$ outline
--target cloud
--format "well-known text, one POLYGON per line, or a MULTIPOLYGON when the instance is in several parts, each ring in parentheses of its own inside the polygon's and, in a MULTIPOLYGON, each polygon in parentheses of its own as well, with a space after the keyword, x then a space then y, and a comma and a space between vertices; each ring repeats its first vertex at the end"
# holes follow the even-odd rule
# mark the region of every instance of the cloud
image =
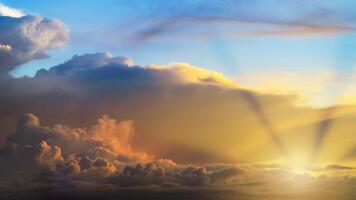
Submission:
MULTIPOLYGON (((355 107, 338 107, 337 113, 325 113, 323 109, 294 106, 295 96, 261 93, 244 87, 218 73, 185 63, 173 63, 165 66, 159 65, 137 66, 131 59, 106 53, 75 56, 68 61, 48 69, 39 70, 35 76, 16 79, 9 76, 0 76, 0 133, 3 138, 0 150, 0 189, 2 194, 25 194, 30 191, 80 191, 86 190, 114 192, 126 187, 143 188, 147 191, 155 190, 173 192, 182 189, 188 191, 220 189, 220 194, 230 190, 238 191, 238 195, 272 197, 290 197, 291 193, 315 196, 315 192, 328 196, 331 187, 343 187, 348 191, 338 190, 341 194, 350 194, 349 185, 354 183, 354 168, 341 165, 328 165, 320 170, 299 170, 289 166, 301 151, 309 156, 310 151, 326 163, 325 155, 331 158, 338 156, 340 143, 345 151, 343 139, 353 136, 355 107), (347 125, 330 130, 331 121, 321 121, 320 116, 323 112, 327 120, 330 116, 347 125), (320 142, 307 145, 308 138, 316 135, 320 142), (248 163, 267 162, 272 160, 285 164, 269 164, 253 165, 248 163), (330 138, 334 133, 341 134, 336 139, 330 138), (327 145, 327 152, 322 151, 321 145, 327 145)), ((45 57, 47 50, 61 48, 68 39, 68 32, 62 22, 31 16, 16 17, 0 17, 0 58, 3 65, 1 73, 7 72, 20 64, 45 57)), ((147 31, 142 35, 142 39, 160 34, 170 23, 163 23, 162 27, 147 31)), ((201 17, 208 24, 221 20, 201 17)))
MULTIPOLYGON (((94 116, 101 116, 104 112, 118 118, 123 117, 133 119, 137 124, 139 137, 135 142, 141 143, 142 147, 150 149, 154 153, 158 151, 176 155, 182 159, 188 158, 196 161, 201 158, 210 159, 221 157, 210 153, 210 145, 205 145, 197 148, 193 146, 198 140, 205 139, 202 145, 206 143, 212 144, 209 138, 198 134, 204 132, 211 134, 217 137, 221 126, 227 127, 234 138, 236 124, 231 120, 231 116, 247 115, 252 119, 251 124, 259 124, 261 119, 254 120, 256 111, 249 104, 245 105, 246 101, 251 101, 246 96, 246 91, 234 82, 226 78, 222 74, 183 63, 174 63, 168 66, 150 65, 146 67, 135 66, 130 59, 123 57, 115 57, 107 53, 76 56, 67 62, 53 67, 48 70, 41 70, 32 78, 25 78, 15 79, 11 78, 3 79, 1 101, 3 105, 14 105, 0 108, 5 113, 1 119, 4 124, 3 129, 11 130, 9 121, 14 121, 21 113, 30 112, 38 114, 50 123, 63 120, 70 125, 88 125, 88 122, 95 120, 94 116), (189 129, 192 117, 196 118, 197 122, 204 123, 213 119, 217 122, 210 127, 200 126, 199 130, 189 129), (197 157, 177 154, 182 145, 192 155, 206 155, 197 157), (179 132, 184 132, 185 136, 193 139, 187 143, 184 138, 178 140, 179 132), (162 138, 166 138, 162 142, 152 146, 153 138, 162 138), (147 116, 155 115, 155 119, 147 120, 147 116), (214 115, 207 115, 203 112, 214 112, 214 115), (176 123, 180 124, 181 130, 176 129, 176 123), (179 116, 192 116, 185 119, 179 116), (169 148, 164 151, 158 148, 169 148), (55 101, 56 109, 52 106, 55 101), (29 101, 29 99, 36 99, 36 101, 29 101), (223 125, 225 120, 228 124, 223 125), (144 143, 145 139, 150 142, 144 143)), ((289 101, 289 97, 266 96, 266 99, 259 101, 259 106, 263 106, 266 100, 276 98, 282 101, 289 101)), ((222 141, 213 145, 224 150, 222 141)), ((266 115, 263 119, 264 128, 266 123, 266 115)), ((262 98, 257 94, 253 94, 255 98, 262 98)), ((264 132, 263 128, 258 132, 264 132)), ((262 115, 259 111, 257 116, 262 115)))
MULTIPOLYGON (((46 70, 39 70, 33 78, 21 78, 17 79, 9 77, 0 79, 0 88, 2 92, 0 99, 0 106, 1 114, 0 121, 3 139, 7 133, 15 129, 16 120, 24 113, 34 113, 42 118, 46 124, 55 125, 58 121, 69 126, 80 127, 89 126, 105 113, 117 119, 129 119, 135 122, 135 138, 131 138, 130 134, 121 136, 132 142, 149 155, 172 159, 182 163, 227 162, 245 161, 252 162, 264 162, 274 159, 287 160, 296 156, 296 145, 316 134, 312 127, 318 125, 323 110, 307 107, 298 107, 292 104, 297 100, 294 95, 279 95, 263 94, 244 87, 216 72, 207 70, 184 63, 174 63, 167 65, 149 65, 145 67, 134 65, 133 61, 125 57, 113 56, 109 53, 100 53, 75 56, 69 61, 46 70), (257 136, 262 139, 252 143, 257 136), (303 134, 298 134, 302 128, 303 134), (225 137, 220 137, 223 132, 225 137)), ((338 108, 337 118, 354 112, 350 107, 338 108)), ((96 136, 105 141, 115 142, 109 134, 102 136, 98 130, 96 136)), ((115 156, 114 149, 100 149, 101 155, 115 156)), ((123 154, 119 156, 122 161, 128 161, 138 159, 134 157, 123 154)), ((36 136, 30 137, 38 143, 44 138, 36 136)), ((115 133, 114 129, 106 129, 106 133, 115 133)), ((306 148, 302 153, 307 154, 310 150, 306 148)), ((128 121, 122 129, 130 126, 128 121)), ((76 141, 74 134, 70 140, 76 141)), ((114 146, 126 146, 126 143, 114 146)), ((333 135, 334 129, 328 135, 333 135)), ((317 154, 322 157, 324 153, 317 154)))
POLYGON ((64 125, 59 124, 52 127, 41 126, 39 118, 32 114, 25 114, 18 122, 16 130, 8 136, 5 145, 0 152, 2 176, 9 176, 12 178, 18 174, 23 174, 22 171, 29 171, 32 176, 39 171, 44 170, 48 170, 55 174, 62 173, 69 175, 78 174, 83 170, 84 176, 93 176, 97 174, 101 175, 115 172, 120 162, 128 163, 147 162, 153 159, 149 155, 134 152, 131 148, 131 139, 133 132, 132 122, 128 121, 119 122, 104 115, 101 119, 98 120, 98 124, 88 129, 82 128, 72 129, 64 125), (125 157, 126 161, 122 161, 121 157, 125 157), (28 164, 25 167, 23 161, 28 164))
POLYGON ((6 141, 11 144, 24 145, 33 145, 41 143, 45 141, 53 145, 58 145, 63 148, 62 153, 64 156, 69 157, 73 154, 79 155, 83 154, 90 157, 97 156, 103 156, 106 158, 114 158, 124 156, 130 158, 134 158, 139 161, 143 161, 150 158, 144 154, 137 154, 131 150, 131 142, 133 131, 133 126, 131 121, 116 122, 116 120, 112 119, 105 115, 97 121, 97 125, 93 126, 88 129, 72 129, 64 125, 58 124, 51 128, 41 126, 38 118, 32 114, 28 114, 19 120, 16 131, 9 135, 6 141))
POLYGON ((52 78, 67 79, 71 79, 71 81, 77 81, 80 79, 90 85, 88 81, 92 78, 102 79, 106 78, 107 80, 100 82, 103 84, 115 83, 116 85, 121 84, 156 85, 165 84, 171 85, 200 84, 214 85, 231 86, 238 86, 234 82, 226 78, 221 74, 216 72, 203 69, 184 63, 174 63, 167 67, 156 65, 151 65, 146 67, 132 66, 133 62, 129 58, 123 57, 114 57, 109 53, 100 53, 96 54, 88 54, 80 56, 75 56, 70 60, 63 64, 53 67, 48 70, 42 70, 38 71, 34 78, 39 80, 52 78), (93 75, 97 77, 89 77, 93 75))
POLYGON ((69 39, 68 30, 62 22, 58 20, 47 19, 39 16, 24 16, 18 17, 0 16, 0 42, 1 46, 0 51, 0 57, 1 65, 0 70, 2 75, 15 67, 19 65, 33 60, 46 58, 47 56, 46 51, 53 49, 57 49, 63 46, 69 39))
POLYGON ((6 6, 2 4, 0 4, 0 16, 6 16, 15 18, 19 18, 24 16, 25 15, 22 11, 12 8, 6 6))
MULTIPOLYGON (((103 42, 109 45, 114 41, 119 41, 119 44, 128 43, 126 46, 131 48, 132 44, 139 45, 145 42, 155 42, 174 39, 200 39, 205 40, 209 38, 220 37, 250 37, 273 36, 297 37, 330 36, 355 32, 355 27, 352 21, 352 14, 344 11, 349 9, 339 9, 340 6, 317 1, 307 3, 303 2, 273 0, 263 1, 251 0, 253 1, 240 0, 236 1, 228 0, 208 2, 204 1, 191 1, 156 1, 160 3, 144 2, 139 3, 125 1, 117 3, 128 8, 133 14, 133 20, 128 22, 126 21, 117 28, 110 28, 106 30, 95 31, 95 36, 106 35, 103 42), (269 5, 277 5, 272 7, 269 5), (121 31, 125 28, 125 32, 121 31)), ((88 35, 89 39, 84 36, 84 40, 90 40, 93 35, 88 35)))
POLYGON ((19 198, 18 194, 22 194, 33 191, 40 191, 41 195, 48 195, 54 193, 71 195, 75 194, 80 195, 88 194, 87 191, 100 191, 106 194, 128 188, 140 194, 140 189, 144 188, 146 192, 160 191, 164 193, 181 190, 190 193, 199 189, 214 194, 215 190, 220 188, 223 193, 230 192, 226 188, 241 192, 245 195, 276 196, 281 197, 303 193, 308 196, 324 194, 330 186, 338 186, 333 195, 349 194, 351 190, 346 190, 348 185, 352 184, 354 179, 354 168, 341 165, 329 165, 318 170, 312 169, 301 174, 288 166, 278 165, 252 165, 248 163, 230 164, 216 163, 196 165, 186 164, 180 164, 168 159, 164 159, 135 151, 131 141, 133 128, 131 121, 117 121, 107 116, 100 118, 96 124, 86 128, 71 128, 62 124, 51 126, 42 125, 39 118, 32 114, 27 114, 18 120, 17 129, 8 136, 6 143, 0 150, 0 173, 1 183, 7 187, 1 187, 2 195, 10 196, 19 198), (125 155, 128 159, 123 160, 120 155, 125 155))
MULTIPOLYGON (((107 116, 100 118, 96 124, 87 128, 71 128, 60 123, 54 126, 46 126, 42 125, 39 118, 32 114, 25 114, 18 122, 16 131, 9 135, 5 146, 0 149, 0 184, 4 185, 1 189, 1 197, 15 197, 20 198, 22 193, 32 197, 38 195, 66 194, 70 197, 75 194, 77 198, 89 192, 104 192, 109 196, 117 193, 126 194, 126 188, 140 195, 144 188, 145 194, 158 191, 162 194, 184 190, 183 194, 190 194, 199 191, 204 191, 212 195, 219 189, 219 196, 234 191, 238 192, 230 195, 250 195, 283 197, 291 195, 297 195, 302 193, 306 196, 324 195, 332 185, 336 192, 332 195, 350 194, 349 186, 353 184, 354 178, 354 168, 340 165, 330 165, 320 170, 308 171, 301 174, 286 166, 280 165, 252 165, 247 163, 233 164, 216 163, 199 165, 180 164, 168 159, 162 159, 144 155, 144 159, 122 160, 118 155, 123 154, 129 157, 136 157, 143 154, 134 150, 127 136, 132 134, 132 125, 127 126, 127 121, 117 121, 107 116), (110 154, 103 153, 105 148, 110 154), (36 194, 31 193, 36 190, 36 194)), ((127 193, 128 197, 133 194, 127 193)))
POLYGON ((326 170, 350 170, 355 169, 355 168, 347 166, 337 165, 330 165, 326 167, 326 170))
POLYGON ((104 116, 98 120, 97 124, 89 128, 70 128, 64 125, 58 124, 52 127, 42 126, 39 119, 34 114, 25 114, 18 122, 16 131, 10 134, 7 139, 5 146, 0 149, 0 166, 1 172, 0 177, 4 180, 12 181, 25 180, 30 180, 34 182, 41 181, 49 182, 58 181, 64 178, 71 181, 84 181, 97 183, 103 181, 120 186, 161 185, 165 187, 173 184, 187 186, 201 186, 216 183, 237 176, 242 175, 246 172, 235 167, 230 167, 225 169, 208 172, 205 167, 198 167, 179 165, 171 160, 165 159, 157 159, 144 153, 135 152, 131 146, 132 128, 132 123, 128 121, 119 122, 106 116, 104 116), (122 159, 123 155, 127 159, 122 159))
POLYGON ((298 96, 296 104, 301 106, 324 107, 332 106, 336 104, 341 105, 350 105, 355 104, 355 91, 353 85, 355 84, 356 78, 352 73, 326 70, 328 71, 311 71, 307 73, 290 72, 282 71, 263 71, 256 73, 243 73, 238 75, 236 79, 241 84, 251 89, 263 93, 267 93, 284 95, 293 94, 298 96), (277 79, 274 77, 280 77, 277 79))
POLYGON ((231 16, 202 16, 193 17, 175 16, 170 18, 162 20, 146 20, 145 25, 141 29, 133 28, 131 35, 127 38, 133 42, 140 42, 154 40, 160 38, 168 38, 165 36, 174 36, 178 38, 185 38, 204 39, 215 37, 248 37, 271 36, 302 37, 305 37, 319 35, 326 35, 326 36, 351 33, 356 30, 352 27, 339 25, 306 23, 302 21, 287 21, 276 19, 271 19, 251 18, 248 16, 229 17, 231 16))

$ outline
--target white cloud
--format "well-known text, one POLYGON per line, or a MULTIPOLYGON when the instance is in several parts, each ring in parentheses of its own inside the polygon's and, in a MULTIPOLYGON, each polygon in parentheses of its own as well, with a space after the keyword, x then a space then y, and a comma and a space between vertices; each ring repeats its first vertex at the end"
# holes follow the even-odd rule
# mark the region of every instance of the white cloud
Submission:
POLYGON ((61 48, 69 39, 68 30, 62 21, 49 19, 39 16, 27 16, 19 18, 8 17, 0 16, 0 45, 0 60, 1 64, 0 71, 6 72, 21 64, 34 60, 49 57, 46 53, 48 50, 61 48), (11 46, 11 52, 9 51, 11 46))
POLYGON ((12 8, 6 6, 2 4, 0 4, 0 16, 6 16, 15 18, 19 18, 25 16, 25 15, 22 11, 12 8))

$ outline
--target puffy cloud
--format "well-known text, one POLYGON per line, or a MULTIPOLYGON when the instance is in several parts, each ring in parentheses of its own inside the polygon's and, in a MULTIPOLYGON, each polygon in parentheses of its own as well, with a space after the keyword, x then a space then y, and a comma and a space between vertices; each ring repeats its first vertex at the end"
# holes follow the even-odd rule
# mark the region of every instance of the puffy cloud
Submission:
POLYGON ((234 168, 212 171, 207 171, 205 167, 197 167, 180 165, 168 159, 154 159, 154 157, 146 154, 133 151, 131 146, 132 128, 132 122, 119 122, 106 116, 98 120, 98 123, 90 128, 81 128, 73 129, 60 124, 53 127, 42 126, 39 119, 32 114, 26 114, 18 121, 17 130, 9 135, 5 146, 0 149, 0 166, 2 179, 13 181, 20 179, 34 181, 56 182, 64 178, 70 181, 82 181, 98 183, 102 181, 121 186, 158 185, 167 186, 168 183, 186 186, 199 186, 213 184, 220 180, 225 180, 231 177, 244 174, 244 171, 234 168), (130 159, 124 160, 120 159, 122 155, 130 159), (102 152, 104 151, 111 152, 108 154, 102 152))
POLYGON ((57 162, 63 160, 60 147, 48 144, 47 142, 43 140, 40 143, 32 145, 21 145, 14 143, 8 144, 0 150, 0 164, 1 172, 0 176, 4 179, 10 178, 15 180, 19 177, 13 177, 17 175, 30 176, 35 172, 43 168, 50 167, 57 162))
POLYGON ((96 54, 88 54, 80 56, 75 56, 70 60, 61 65, 55 66, 47 70, 39 70, 35 76, 35 79, 47 78, 64 79, 71 81, 78 81, 78 79, 88 84, 92 84, 89 82, 93 78, 101 80, 101 84, 115 84, 114 87, 120 84, 125 85, 131 84, 138 85, 160 85, 166 84, 173 85, 196 84, 206 84, 235 87, 238 85, 226 78, 221 74, 211 71, 203 69, 184 63, 174 63, 167 67, 156 65, 150 65, 146 67, 133 66, 133 62, 129 58, 116 56, 115 57, 108 53, 98 53, 96 54))
MULTIPOLYGON (((64 125, 58 124, 51 128, 40 125, 40 122, 38 118, 32 114, 27 114, 18 121, 17 129, 7 137, 7 142, 9 145, 32 146, 39 144, 42 149, 46 152, 52 149, 47 145, 58 146, 63 149, 58 151, 67 158, 71 158, 74 155, 84 156, 89 158, 104 157, 111 160, 115 160, 121 156, 124 156, 132 159, 131 156, 137 159, 135 162, 149 160, 149 156, 133 152, 131 148, 131 142, 133 131, 132 121, 117 122, 116 120, 112 119, 105 115, 98 120, 98 124, 87 129, 85 128, 72 129, 64 125)), ((99 164, 94 162, 94 166, 99 164)))
POLYGON ((2 170, 2 177, 14 179, 18 179, 20 174, 28 176, 36 176, 37 172, 41 174, 41 180, 48 180, 54 177, 62 176, 72 177, 77 176, 77 178, 85 180, 90 179, 97 179, 111 175, 125 163, 136 162, 148 162, 153 158, 145 154, 135 152, 131 149, 132 125, 130 121, 118 122, 106 116, 98 120, 98 124, 88 129, 72 129, 64 125, 59 124, 52 127, 41 126, 39 119, 32 114, 25 114, 18 122, 16 131, 10 134, 5 145, 0 152, 0 167, 2 170), (121 156, 126 157, 128 161, 119 160, 121 156))
POLYGON ((25 15, 22 11, 6 6, 2 4, 0 4, 0 16, 6 16, 15 18, 19 18, 24 16, 25 15))
POLYGON ((16 66, 32 60, 41 59, 47 57, 46 51, 48 50, 60 48, 69 40, 68 30, 62 22, 58 20, 47 19, 39 16, 28 16, 16 15, 12 12, 6 16, 6 14, 13 10, 7 9, 7 13, 5 8, 0 6, 0 24, 0 60, 2 64, 0 70, 3 72, 7 72, 16 66))

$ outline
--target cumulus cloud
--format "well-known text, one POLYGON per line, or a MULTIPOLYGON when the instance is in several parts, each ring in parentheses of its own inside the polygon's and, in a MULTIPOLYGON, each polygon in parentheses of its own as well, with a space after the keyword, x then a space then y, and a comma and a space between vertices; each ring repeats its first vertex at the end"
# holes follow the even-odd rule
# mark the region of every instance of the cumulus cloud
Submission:
POLYGON ((131 142, 133 131, 133 126, 131 121, 118 122, 105 115, 97 121, 97 125, 91 127, 87 129, 72 129, 64 125, 58 124, 52 128, 43 126, 41 126, 38 118, 32 114, 27 114, 18 121, 16 131, 11 134, 7 137, 7 143, 11 145, 32 146, 39 144, 46 149, 51 147, 47 145, 58 146, 63 149, 58 151, 67 158, 73 155, 82 155, 92 158, 97 156, 101 156, 110 159, 118 159, 122 156, 129 158, 134 162, 148 160, 150 159, 148 155, 133 152, 131 148, 131 142))
POLYGON ((18 122, 16 131, 10 134, 4 147, 0 149, 0 160, 1 176, 3 180, 16 181, 20 179, 36 181, 57 181, 62 178, 66 178, 72 181, 87 181, 96 183, 102 181, 121 186, 129 186, 150 185, 154 184, 164 186, 180 185, 187 186, 198 186, 212 184, 233 177, 244 174, 244 171, 236 168, 231 168, 214 171, 209 171, 204 167, 198 167, 179 165, 171 160, 165 159, 157 159, 144 153, 134 152, 131 146, 132 128, 132 122, 128 121, 119 122, 106 116, 104 116, 98 120, 97 124, 89 128, 78 128, 74 129, 60 124, 50 127, 42 126, 39 119, 34 114, 25 114, 18 122))
MULTIPOLYGON (((116 117, 120 117, 119 111, 137 122, 142 141, 151 134, 158 133, 156 137, 167 132, 175 136, 177 130, 173 130, 173 122, 183 120, 174 115, 170 115, 165 112, 177 113, 178 107, 187 107, 178 112, 188 112, 183 115, 189 115, 189 102, 196 102, 198 110, 204 110, 208 108, 218 109, 219 99, 232 98, 228 101, 236 101, 237 106, 244 96, 240 86, 219 73, 207 70, 183 63, 174 63, 168 66, 150 65, 146 67, 135 66, 130 59, 123 57, 115 57, 107 53, 76 56, 67 62, 49 69, 38 71, 34 78, 8 79, 3 79, 3 93, 1 97, 3 104, 16 104, 25 99, 34 98, 37 102, 22 102, 18 109, 22 112, 30 112, 46 115, 45 119, 53 122, 57 115, 59 117, 55 120, 70 119, 66 122, 76 125, 85 125, 94 116, 99 116, 106 113, 116 117), (54 101, 59 109, 43 109, 48 103, 54 101), (145 116, 155 115, 158 121, 146 123, 145 116), (172 126, 168 130, 161 129, 163 123, 172 126), (200 95, 205 95, 206 99, 200 102, 200 95), (63 114, 69 116, 63 118, 63 114), (20 99, 22 95, 27 96, 20 99)), ((2 122, 8 121, 16 111, 7 107, 2 108, 5 114, 2 122)), ((204 116, 199 116, 205 121, 204 116)), ((187 124, 181 127, 188 127, 187 124)), ((187 120, 182 123, 190 122, 187 120)))
POLYGON ((330 165, 320 169, 307 171, 302 174, 287 166, 279 165, 251 165, 246 163, 234 164, 217 163, 196 165, 180 164, 168 159, 162 159, 145 155, 134 150, 127 135, 132 133, 132 125, 127 125, 125 120, 120 122, 106 116, 99 119, 96 125, 86 128, 71 128, 60 124, 53 126, 45 126, 41 124, 39 118, 32 114, 25 114, 18 122, 16 131, 9 135, 5 146, 0 149, 0 183, 7 187, 0 187, 0 191, 7 197, 11 196, 19 198, 16 193, 26 194, 32 191, 42 191, 38 194, 64 194, 69 191, 80 196, 88 191, 99 191, 109 195, 113 192, 125 193, 124 188, 130 188, 139 193, 140 189, 145 188, 145 192, 159 191, 163 193, 184 190, 185 194, 200 190, 214 194, 216 188, 225 193, 231 190, 241 192, 245 195, 271 196, 282 197, 290 195, 297 195, 301 192, 308 197, 323 194, 328 191, 329 187, 338 187, 337 192, 332 195, 351 194, 347 189, 354 184, 354 168, 337 165, 330 165), (136 158, 132 160, 121 160, 120 154, 136 158), (111 152, 108 154, 102 151, 111 152))
POLYGON ((123 163, 138 162, 147 162, 153 159, 149 155, 134 152, 131 148, 132 126, 132 122, 128 121, 119 122, 106 116, 98 120, 98 124, 88 129, 82 128, 72 129, 64 125, 59 124, 52 127, 41 126, 39 118, 32 114, 25 114, 18 122, 16 131, 10 134, 5 145, 1 150, 1 160, 2 176, 10 177, 16 179, 16 174, 23 174, 28 171, 32 176, 42 170, 47 170, 55 174, 78 175, 87 177, 97 175, 106 176, 115 172, 122 161, 121 157, 128 158, 123 163))
POLYGON ((20 15, 16 17, 12 15, 4 15, 0 15, 0 57, 1 65, 0 67, 1 73, 7 72, 15 67, 19 65, 33 60, 45 58, 47 57, 46 51, 48 50, 60 48, 69 40, 68 30, 62 22, 58 20, 47 19, 39 16, 24 16, 20 15))
MULTIPOLYGON (((99 53, 75 56, 69 61, 46 70, 39 70, 33 78, 6 78, 0 79, 1 83, 0 109, 2 114, 0 118, 2 137, 8 132, 16 128, 15 123, 18 117, 27 112, 35 113, 43 119, 45 123, 54 124, 59 121, 70 126, 80 127, 88 126, 105 113, 115 118, 122 119, 131 119, 135 121, 136 137, 132 139, 130 135, 123 136, 127 141, 131 139, 145 152, 162 157, 172 158, 177 161, 186 163, 195 162, 230 162, 239 160, 250 161, 264 161, 291 156, 295 153, 289 149, 287 144, 281 144, 292 140, 295 144, 316 133, 311 128, 296 140, 291 138, 295 138, 300 128, 307 125, 313 127, 320 119, 320 115, 324 110, 308 108, 300 108, 293 105, 295 96, 262 94, 244 88, 235 82, 230 80, 219 73, 207 70, 185 63, 175 63, 167 65, 149 65, 145 67, 134 65, 133 61, 126 57, 113 56, 109 53, 99 53), (262 137, 259 144, 249 144, 248 141, 256 137, 262 137), (251 151, 255 151, 255 157, 249 156, 251 151), (223 131, 225 137, 220 137, 223 131)), ((99 131, 94 135, 104 141, 116 142, 109 135, 101 136, 99 131)), ((336 117, 353 112, 348 108, 340 108, 336 117)), ((101 154, 111 155, 114 149, 102 149, 101 154)), ((131 160, 132 158, 122 154, 120 160, 131 160)), ((104 132, 110 133, 117 130, 108 129, 104 132)), ((130 126, 128 121, 122 128, 130 126)), ((125 143, 116 146, 126 146, 126 141, 125 143)), ((41 138, 36 141, 41 142, 41 138)))
POLYGON ((24 16, 25 15, 22 11, 6 6, 2 4, 0 4, 0 16, 6 16, 15 18, 19 18, 24 16))
POLYGON ((44 79, 50 77, 64 79, 68 78, 76 82, 79 78, 83 81, 88 81, 92 78, 91 75, 98 76, 94 78, 102 79, 105 77, 107 83, 122 84, 128 84, 132 83, 140 85, 151 84, 155 85, 166 84, 174 85, 195 84, 206 84, 228 86, 238 86, 234 82, 226 78, 221 74, 216 72, 203 69, 184 63, 174 63, 167 67, 156 65, 150 65, 146 67, 134 66, 132 61, 128 58, 119 56, 115 57, 108 53, 99 53, 97 54, 88 54, 80 56, 75 56, 70 60, 61 65, 55 66, 47 70, 39 70, 35 76, 35 79, 44 79))

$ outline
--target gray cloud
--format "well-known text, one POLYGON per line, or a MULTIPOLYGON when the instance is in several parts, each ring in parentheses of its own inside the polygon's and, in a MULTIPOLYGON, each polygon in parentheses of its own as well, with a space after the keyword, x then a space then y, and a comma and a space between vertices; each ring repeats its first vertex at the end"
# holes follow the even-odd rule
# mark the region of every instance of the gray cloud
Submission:
POLYGON ((15 67, 19 65, 33 60, 45 58, 47 57, 46 51, 48 50, 60 48, 69 40, 68 30, 62 22, 58 20, 47 19, 39 16, 26 16, 15 18, 16 17, 0 16, 0 63, 1 61, 0 69, 1 73, 7 72, 15 67))

